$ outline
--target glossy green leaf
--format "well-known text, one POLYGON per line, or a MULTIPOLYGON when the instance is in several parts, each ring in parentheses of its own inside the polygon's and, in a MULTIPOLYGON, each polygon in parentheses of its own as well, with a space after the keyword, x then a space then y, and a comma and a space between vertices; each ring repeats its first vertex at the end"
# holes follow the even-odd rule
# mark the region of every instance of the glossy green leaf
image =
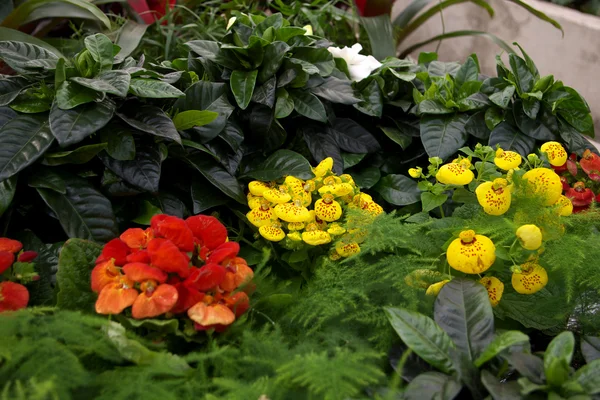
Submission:
POLYGON ((209 183, 206 179, 200 178, 193 178, 191 186, 191 196, 194 214, 202 213, 214 207, 222 205, 227 203, 228 199, 220 190, 209 183))
POLYGON ((443 205, 448 199, 448 195, 444 193, 439 194, 435 194, 430 192, 422 192, 421 195, 422 208, 422 212, 428 212, 443 205))
POLYGON ((581 351, 587 363, 600 359, 600 337, 584 336, 581 341, 581 351))
POLYGON ((239 106, 242 110, 246 109, 249 104, 253 94, 257 76, 259 71, 255 70, 249 72, 236 70, 231 73, 230 83, 231 89, 239 106))
POLYGON ((492 341, 474 362, 478 368, 488 361, 492 359, 505 350, 516 345, 529 342, 529 337, 525 334, 519 331, 506 331, 496 335, 492 341))
POLYGON ((335 63, 333 59, 333 55, 325 48, 302 47, 298 47, 292 50, 294 58, 306 61, 318 68, 318 73, 322 76, 326 76, 330 75, 335 67, 335 63))
POLYGON ((92 79, 78 77, 74 77, 70 79, 80 85, 99 92, 113 94, 120 97, 126 97, 129 87, 131 78, 128 72, 119 70, 114 70, 112 71, 106 71, 101 73, 96 77, 92 79))
POLYGON ((388 202, 393 205, 402 206, 419 202, 421 193, 417 186, 417 181, 402 175, 388 175, 380 179, 380 180, 374 189, 377 192, 388 202))
POLYGON ((422 118, 420 130, 421 134, 421 139, 429 157, 439 157, 445 160, 457 152, 466 142, 468 136, 465 130, 465 125, 467 120, 467 116, 462 114, 458 114, 453 116, 426 116, 422 118))
POLYGON ((153 193, 158 192, 161 173, 162 156, 157 145, 137 148, 135 159, 130 161, 122 161, 114 159, 106 154, 101 154, 100 157, 106 167, 128 184, 137 189, 153 193))
POLYGON ((135 78, 130 81, 129 91, 130 93, 142 98, 176 98, 183 97, 186 95, 175 87, 166 82, 151 79, 139 78, 135 78))
POLYGON ((508 382, 502 381, 495 377, 492 373, 487 370, 483 370, 481 373, 481 381, 494 400, 522 400, 519 383, 516 381, 510 381, 508 382))
POLYGON ((52 133, 59 143, 61 147, 66 147, 70 145, 78 143, 103 127, 112 119, 115 109, 115 104, 111 99, 106 99, 102 102, 98 103, 88 103, 69 110, 61 110, 55 101, 52 107, 49 118, 50 126, 52 133))
POLYGON ((83 87, 78 84, 73 82, 66 81, 61 84, 56 92, 55 99, 58 108, 64 110, 69 110, 83 104, 90 103, 99 99, 102 95, 102 94, 90 89, 83 87))
POLYGON ((0 41, 0 57, 7 64, 17 72, 25 75, 39 69, 53 69, 55 68, 59 58, 56 54, 44 48, 34 44, 11 41, 0 41))
POLYGON ((203 126, 213 121, 217 118, 219 114, 215 112, 206 110, 202 111, 196 110, 190 110, 179 113, 173 118, 173 122, 177 130, 185 130, 190 128, 203 126))
POLYGON ((118 116, 129 125, 134 128, 152 135, 172 140, 177 143, 181 143, 181 138, 172 120, 167 116, 163 110, 156 106, 148 105, 141 105, 138 103, 131 103, 121 107, 117 113, 118 116))
POLYGON ((337 143, 342 150, 353 153, 372 153, 381 149, 378 141, 370 132, 353 120, 348 118, 336 118, 331 128, 327 128, 327 133, 333 135, 337 143))
POLYGON ((254 92, 252 97, 252 101, 266 106, 272 109, 275 104, 276 98, 276 83, 277 81, 276 77, 272 77, 272 78, 268 80, 262 85, 256 88, 254 92))
POLYGON ((254 169, 246 173, 246 175, 260 181, 272 181, 288 175, 304 179, 309 179, 314 177, 310 164, 303 156, 290 150, 280 149, 275 152, 262 163, 254 169))
POLYGON ((278 71, 281 66, 286 53, 290 48, 287 44, 281 41, 275 41, 265 47, 264 61, 260 69, 258 76, 258 81, 263 83, 270 79, 278 71))
POLYGON ((536 384, 543 384, 545 381, 543 362, 540 358, 532 354, 526 353, 513 353, 508 358, 511 365, 524 377, 536 384))
POLYGON ((28 182, 28 186, 35 188, 41 188, 50 189, 56 192, 65 195, 67 190, 66 184, 61 174, 57 173, 56 169, 44 167, 34 169, 34 173, 30 175, 28 182))
POLYGON ((480 111, 470 116, 465 125, 465 131, 466 133, 484 141, 483 143, 487 143, 490 134, 490 130, 486 124, 485 112, 480 111))
POLYGON ((215 163, 209 156, 201 154, 189 156, 187 159, 191 166, 195 168, 199 172, 213 185, 222 191, 226 195, 241 204, 247 204, 246 196, 242 187, 235 177, 230 174, 220 166, 215 163))
POLYGON ((43 164, 53 166, 67 164, 84 164, 90 161, 99 153, 107 147, 107 143, 98 143, 100 144, 95 144, 83 146, 71 151, 65 151, 53 153, 46 153, 43 164))
POLYGON ((372 80, 360 93, 359 96, 361 100, 359 103, 353 104, 354 107, 360 111, 368 115, 376 117, 381 118, 383 111, 383 100, 381 90, 376 80, 372 80))
POLYGON ((360 25, 367 33, 371 47, 372 56, 380 60, 390 56, 395 56, 397 44, 395 31, 388 13, 385 13, 380 15, 366 16, 360 16, 360 25))
POLYGON ((479 76, 479 67, 477 62, 475 58, 472 56, 466 59, 466 61, 459 69, 456 74, 455 81, 455 86, 461 88, 466 82, 477 81, 479 76))
POLYGON ((505 116, 501 109, 494 107, 490 107, 485 111, 484 118, 486 128, 487 132, 487 138, 489 141, 489 136, 492 130, 499 124, 505 120, 505 116))
POLYGON ((100 130, 100 140, 107 144, 106 151, 110 157, 117 160, 126 161, 132 160, 135 158, 136 150, 134 138, 132 134, 132 130, 124 127, 120 124, 111 121, 110 123, 100 130))
POLYGON ((378 183, 381 177, 381 172, 379 168, 375 167, 367 167, 356 171, 351 173, 353 179, 358 187, 362 189, 369 189, 378 183))
POLYGON ((10 206, 14 197, 16 190, 17 178, 17 174, 11 177, 0 181, 0 218, 10 206))
POLYGON ((294 100, 290 97, 288 92, 283 88, 278 88, 276 94, 277 92, 277 100, 275 106, 275 118, 284 118, 290 115, 294 109, 294 100))
POLYGON ((97 298, 97 294, 92 292, 90 284, 91 280, 91 272, 95 265, 95 261, 100 254, 102 249, 101 246, 91 241, 78 239, 69 239, 61 249, 58 261, 58 271, 56 275, 57 282, 59 289, 57 297, 57 307, 63 309, 77 310, 89 313, 94 313, 94 305, 97 298))
POLYGON ((404 150, 412 143, 413 137, 403 132, 395 127, 379 127, 385 135, 400 146, 404 150))
POLYGON ((38 192, 49 207, 53 210, 65 232, 71 238, 78 238, 100 242, 106 242, 118 236, 118 229, 110 201, 90 184, 87 180, 75 176, 65 177, 66 193, 62 194, 49 189, 37 188, 38 192))
POLYGON ((515 86, 509 85, 501 91, 495 93, 489 96, 489 100, 500 108, 507 109, 513 96, 515 91, 515 86))
POLYGON ((54 54, 59 58, 65 57, 58 49, 51 45, 47 42, 36 37, 25 33, 18 30, 4 27, 0 25, 0 37, 5 40, 9 40, 17 42, 30 43, 44 48, 54 54))
POLYGON ((526 62, 520 57, 515 54, 509 54, 509 62, 516 81, 515 83, 518 90, 521 94, 529 92, 533 89, 535 79, 532 73, 529 69, 526 62))
POLYGON ((303 35, 305 35, 306 31, 304 28, 294 27, 290 26, 288 27, 283 27, 279 29, 276 30, 276 40, 284 42, 286 42, 293 37, 303 35))
POLYGON ((113 55, 113 45, 110 39, 106 35, 99 33, 85 37, 84 42, 85 46, 90 53, 92 57, 100 66, 100 71, 110 70, 112 68, 114 56, 113 55))
POLYGON ((391 324, 402 340, 411 350, 428 363, 446 374, 452 374, 456 369, 450 356, 450 351, 455 348, 451 339, 432 319, 416 312, 398 308, 386 307, 385 310, 391 324))
POLYGON ((311 89, 312 93, 331 102, 341 104, 355 104, 361 101, 355 95, 350 81, 337 78, 333 76, 330 76, 325 78, 324 82, 320 85, 311 89))
MULTIPOLYGON (((2 26, 15 29, 19 28, 27 19, 29 15, 37 9, 53 2, 52 0, 29 0, 22 3, 2 21, 2 26)), ((85 0, 61 0, 63 2, 82 9, 89 12, 91 14, 109 30, 111 27, 111 23, 107 16, 96 6, 85 0)))
POLYGON ((0 130, 0 180, 4 180, 12 176, 33 163, 45 153, 54 140, 48 122, 45 117, 24 115, 19 115, 4 125, 0 130))
MULTIPOLYGON (((546 126, 540 118, 535 120, 526 115, 521 105, 521 101, 516 101, 513 110, 514 121, 521 132, 528 136, 538 140, 549 141, 555 141, 557 137, 548 126, 546 126)), ((550 118, 553 118, 548 111, 542 110, 541 114, 547 113, 550 118)))
POLYGON ((600 393, 600 360, 597 359, 590 362, 586 365, 580 368, 575 374, 572 379, 581 385, 585 392, 590 395, 594 395, 600 393))
POLYGON ((308 92, 300 90, 295 90, 288 92, 294 103, 294 108, 299 114, 311 119, 323 122, 327 122, 327 114, 324 106, 318 98, 312 94, 308 92))
POLYGON ((138 224, 145 225, 150 225, 151 218, 156 215, 163 213, 161 209, 155 206, 147 200, 142 200, 138 208, 139 210, 137 216, 131 221, 138 224))
POLYGON ((52 104, 52 98, 49 96, 40 96, 39 92, 36 88, 30 87, 21 92, 11 103, 9 107, 21 113, 34 114, 45 112, 51 108, 52 104))
POLYGON ((432 399, 448 400, 455 399, 461 390, 463 385, 454 377, 443 374, 439 372, 426 372, 421 374, 420 374, 409 383, 405 390, 403 398, 407 400, 417 400, 432 399))
POLYGON ((552 386, 559 387, 568 380, 570 372, 570 364, 572 359, 575 346, 575 339, 572 332, 567 331, 559 334, 549 344, 544 354, 544 370, 548 384, 552 386))
POLYGON ((12 102, 29 84, 27 80, 21 77, 0 76, 0 106, 4 106, 12 102))
POLYGON ((501 122, 491 132, 488 145, 494 148, 498 145, 505 150, 513 150, 524 156, 525 156, 531 153, 535 145, 535 139, 528 137, 506 122, 501 122))

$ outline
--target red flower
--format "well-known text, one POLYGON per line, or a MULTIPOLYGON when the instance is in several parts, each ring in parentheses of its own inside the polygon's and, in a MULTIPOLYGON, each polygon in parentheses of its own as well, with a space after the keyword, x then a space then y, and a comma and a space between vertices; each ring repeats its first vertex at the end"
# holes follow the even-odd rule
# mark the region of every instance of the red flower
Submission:
POLYGON ((221 284, 225 277, 226 271, 223 266, 216 264, 207 264, 202 267, 193 269, 190 275, 186 280, 185 283, 188 287, 193 288, 199 291, 207 291, 212 289, 221 284))
POLYGON ((115 260, 115 265, 120 266, 124 266, 127 262, 127 256, 130 252, 130 250, 126 243, 122 241, 118 238, 115 238, 107 243, 104 247, 101 254, 96 261, 97 264, 103 262, 113 259, 115 260))
POLYGON ((133 263, 138 262, 148 264, 150 263, 150 256, 147 250, 138 250, 133 252, 127 256, 127 263, 133 263))
POLYGON ((372 17, 381 15, 386 14, 391 14, 392 6, 395 0, 355 0, 356 7, 360 16, 368 17, 372 17))
POLYGON ((247 265, 246 261, 242 258, 236 257, 233 261, 228 264, 226 268, 226 272, 224 280, 220 284, 221 289, 226 290, 224 291, 232 292, 239 287, 244 285, 251 281, 253 277, 253 272, 251 268, 247 265))
POLYGON ((240 248, 239 244, 235 242, 228 242, 224 243, 208 254, 206 262, 209 263, 214 263, 218 264, 225 263, 229 260, 235 258, 239 252, 240 248))
POLYGON ((135 282, 140 283, 149 280, 153 280, 162 283, 166 282, 167 278, 167 274, 161 270, 155 267, 146 264, 140 263, 130 263, 123 266, 123 271, 128 278, 135 282))
POLYGON ((569 157, 566 162, 567 168, 571 174, 571 175, 576 176, 578 172, 577 161, 577 156, 575 153, 571 153, 569 157))
POLYGON ((182 277, 186 277, 190 274, 189 262, 189 258, 183 253, 169 240, 160 238, 156 238, 148 243, 148 253, 149 253, 152 265, 168 273, 176 273, 182 277))
POLYGON ((205 247, 209 250, 213 250, 227 241, 227 231, 224 225, 219 222, 217 218, 210 216, 198 215, 187 218, 185 222, 190 229, 197 240, 200 247, 205 247))
POLYGON ((592 152, 588 149, 586 149, 583 154, 583 156, 580 160, 580 165, 586 174, 595 173, 597 174, 600 173, 600 157, 596 154, 592 152))
POLYGON ((178 300, 175 306, 171 310, 172 313, 177 314, 187 311, 191 307, 204 299, 205 293, 199 291, 195 289, 190 287, 186 284, 181 282, 174 285, 178 292, 178 300))
POLYGON ((154 231, 150 228, 144 230, 140 228, 130 228, 121 234, 120 239, 130 248, 135 251, 135 249, 146 249, 148 242, 154 238, 154 231))
POLYGON ((161 284, 157 286, 155 281, 146 281, 141 286, 142 293, 138 296, 133 304, 132 311, 132 317, 136 319, 150 318, 158 316, 170 311, 177 302, 178 298, 178 293, 175 287, 167 284, 161 284))
POLYGON ((186 252, 190 252, 194 250, 194 237, 192 232, 183 220, 177 217, 162 215, 155 215, 151 220, 151 225, 156 235, 167 239, 174 243, 179 249, 186 252))
POLYGON ((591 204, 595 197, 594 193, 588 188, 585 188, 585 184, 582 182, 578 182, 566 192, 565 196, 571 200, 573 206, 578 207, 586 207, 591 204))
POLYGON ((14 261, 14 254, 8 251, 0 251, 0 274, 4 273, 7 269, 11 267, 14 261))
POLYGON ((98 293, 106 286, 110 284, 120 282, 121 274, 118 268, 116 267, 114 259, 109 260, 97 264, 92 271, 91 276, 91 288, 94 292, 98 293))
POLYGON ((552 166, 552 170, 553 169, 555 173, 560 174, 564 173, 564 172, 568 171, 567 164, 567 162, 566 161, 563 165, 559 166, 552 166))
POLYGON ((35 259, 38 255, 38 253, 34 251, 25 251, 19 255, 18 260, 20 262, 29 262, 35 259))
POLYGON ((0 312, 9 311, 15 311, 26 307, 29 300, 29 293, 26 287, 20 284, 8 281, 0 282, 0 312))
POLYGON ((0 238, 0 251, 7 251, 11 253, 16 253, 20 251, 22 249, 23 245, 18 241, 7 238, 0 238))
POLYGON ((569 183, 566 177, 562 176, 561 175, 560 180, 562 185, 562 189, 563 191, 567 191, 571 188, 570 187, 569 183))
POLYGON ((243 292, 239 292, 224 298, 225 302, 229 308, 233 311, 236 317, 240 317, 242 315, 248 310, 249 306, 249 298, 247 294, 243 292))
MULTIPOLYGON (((157 20, 165 16, 167 8, 172 10, 176 4, 176 0, 128 0, 129 5, 135 10, 146 24, 152 24, 157 20)), ((162 24, 166 24, 167 21, 163 21, 162 24)))

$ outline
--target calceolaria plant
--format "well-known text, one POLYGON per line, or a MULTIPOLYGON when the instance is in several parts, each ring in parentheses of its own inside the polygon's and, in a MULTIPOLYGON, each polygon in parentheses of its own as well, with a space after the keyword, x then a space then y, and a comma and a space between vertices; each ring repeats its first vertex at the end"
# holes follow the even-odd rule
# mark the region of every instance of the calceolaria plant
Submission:
POLYGON ((28 289, 23 285, 41 278, 36 272, 34 263, 32 261, 37 257, 37 253, 33 251, 23 251, 23 244, 19 241, 2 237, 0 240, 0 313, 7 311, 15 311, 24 308, 28 305, 30 296, 28 289))
POLYGON ((374 202, 371 196, 360 192, 351 175, 345 174, 338 176, 333 172, 333 158, 326 158, 312 169, 315 178, 304 180, 291 176, 286 176, 281 183, 273 182, 252 181, 248 185, 248 206, 252 209, 246 215, 249 221, 258 228, 259 235, 272 242, 280 242, 287 249, 296 251, 329 244, 335 242, 334 248, 330 253, 330 258, 337 259, 360 253, 360 244, 364 239, 364 233, 358 225, 345 215, 345 211, 353 209, 362 211, 366 215, 374 218, 384 212, 381 206, 374 202))

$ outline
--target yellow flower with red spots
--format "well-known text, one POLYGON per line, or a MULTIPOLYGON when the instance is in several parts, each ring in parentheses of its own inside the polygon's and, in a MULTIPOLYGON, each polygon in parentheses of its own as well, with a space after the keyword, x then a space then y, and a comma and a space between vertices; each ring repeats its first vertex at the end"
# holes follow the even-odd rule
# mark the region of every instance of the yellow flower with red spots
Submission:
POLYGON ((479 282, 486 288, 491 305, 494 307, 500 302, 504 289, 504 285, 498 278, 490 276, 491 277, 486 277, 482 278, 479 282))
POLYGON ((508 181, 502 178, 498 178, 491 182, 485 182, 478 186, 475 192, 479 203, 487 214, 494 215, 501 215, 505 213, 509 210, 511 203, 511 186, 508 185, 508 181))
POLYGON ((529 261, 521 265, 519 269, 513 272, 512 277, 512 285, 516 292, 523 294, 533 294, 539 291, 545 287, 548 281, 548 276, 546 270, 535 261, 529 261))
POLYGON ((552 141, 544 143, 541 147, 541 151, 547 154, 549 162, 553 166, 559 167, 564 165, 566 163, 568 155, 563 146, 557 142, 552 141))
POLYGON ((505 151, 500 148, 498 148, 495 155, 494 162, 497 167, 503 170, 507 171, 513 169, 518 168, 522 161, 521 157, 518 153, 511 151, 505 151))
POLYGON ((496 257, 495 252, 496 248, 492 241, 487 237, 482 235, 478 235, 471 229, 460 232, 459 238, 455 239, 450 245, 447 250, 447 260, 449 265, 456 270, 469 274, 476 274, 484 272, 494 264, 496 257))
POLYGON ((474 173, 463 163, 449 163, 440 167, 436 175, 436 179, 441 183, 451 185, 460 185, 460 186, 469 184, 474 178, 474 173))
POLYGON ((535 168, 528 171, 523 175, 523 179, 527 181, 532 192, 544 197, 545 203, 547 205, 552 205, 556 203, 562 194, 562 183, 559 176, 552 170, 547 168, 535 168))

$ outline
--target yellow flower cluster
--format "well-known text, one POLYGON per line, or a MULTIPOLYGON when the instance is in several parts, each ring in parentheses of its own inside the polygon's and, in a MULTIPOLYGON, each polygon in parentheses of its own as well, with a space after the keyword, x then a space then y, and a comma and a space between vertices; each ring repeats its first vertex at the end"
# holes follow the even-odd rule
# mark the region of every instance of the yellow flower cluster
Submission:
POLYGON ((337 176, 332 172, 333 158, 326 158, 313 169, 314 179, 304 180, 288 175, 281 184, 253 181, 249 183, 248 204, 251 210, 246 214, 249 221, 258 228, 261 236, 270 241, 279 242, 284 240, 316 246, 327 244, 336 240, 335 249, 332 253, 332 258, 347 257, 360 252, 360 243, 365 239, 359 229, 348 229, 341 223, 344 209, 349 208, 359 209, 374 217, 383 213, 383 209, 367 193, 361 193, 351 176, 347 174, 337 176))

